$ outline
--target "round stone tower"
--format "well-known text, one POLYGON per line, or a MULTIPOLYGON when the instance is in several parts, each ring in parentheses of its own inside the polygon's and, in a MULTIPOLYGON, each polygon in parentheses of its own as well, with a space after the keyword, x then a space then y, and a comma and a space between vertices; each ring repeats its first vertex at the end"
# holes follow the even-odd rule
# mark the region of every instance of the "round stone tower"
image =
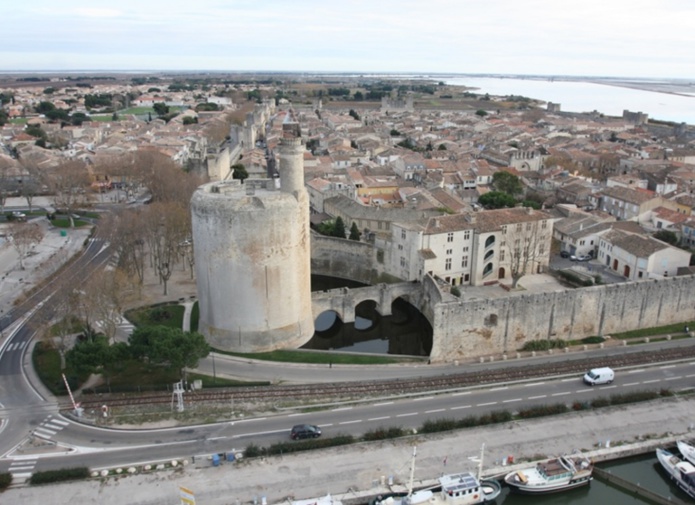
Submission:
POLYGON ((309 225, 309 199, 303 184, 303 144, 297 127, 284 128, 284 135, 280 142, 279 187, 274 179, 219 182, 202 185, 195 193, 191 201, 193 237, 200 313, 199 330, 214 348, 238 352, 259 352, 282 348, 296 348, 307 342, 314 333, 311 299, 309 225))

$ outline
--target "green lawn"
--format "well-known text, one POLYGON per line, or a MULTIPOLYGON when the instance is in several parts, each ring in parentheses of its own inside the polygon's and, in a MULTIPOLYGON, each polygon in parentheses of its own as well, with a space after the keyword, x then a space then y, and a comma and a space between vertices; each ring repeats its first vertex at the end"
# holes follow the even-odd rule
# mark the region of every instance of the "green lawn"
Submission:
MULTIPOLYGON (((61 228, 70 228, 70 220, 66 218, 57 218, 51 221, 51 222, 54 227, 61 228)), ((85 221, 79 219, 75 219, 74 222, 75 227, 89 226, 92 223, 85 221)))
POLYGON ((129 320, 136 326, 161 325, 173 328, 177 328, 181 329, 183 324, 183 316, 185 308, 181 305, 175 304, 164 305, 145 307, 130 310, 126 312, 125 316, 129 320))
POLYGON ((126 109, 117 111, 118 116, 125 115, 141 115, 149 113, 153 113, 153 117, 157 117, 152 107, 133 107, 126 109))

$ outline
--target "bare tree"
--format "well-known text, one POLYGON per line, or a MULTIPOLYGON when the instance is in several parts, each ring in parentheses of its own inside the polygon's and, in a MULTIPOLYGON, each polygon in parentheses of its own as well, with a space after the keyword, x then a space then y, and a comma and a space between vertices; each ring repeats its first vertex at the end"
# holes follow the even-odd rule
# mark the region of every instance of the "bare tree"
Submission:
POLYGON ((137 278, 138 284, 142 285, 144 281, 145 259, 147 255, 145 247, 146 230, 142 222, 142 212, 136 208, 125 210, 119 213, 110 213, 102 216, 100 228, 107 233, 107 237, 117 254, 119 267, 127 276, 137 278))
POLYGON ((500 266, 508 268, 512 279, 512 288, 516 288, 519 280, 525 275, 536 273, 542 265, 547 265, 550 251, 552 225, 548 222, 546 214, 535 211, 528 213, 529 209, 510 209, 511 212, 519 213, 523 212, 527 216, 521 216, 520 222, 512 223, 503 226, 502 238, 503 242, 500 249, 500 266))
POLYGON ((84 193, 89 181, 88 173, 85 164, 78 160, 67 160, 45 173, 46 183, 54 194, 54 201, 57 208, 65 209, 69 217, 70 226, 74 228, 74 220, 73 215, 76 208, 85 201, 84 193))
POLYGON ((23 260, 31 249, 43 239, 44 235, 43 229, 37 223, 25 223, 13 222, 9 228, 9 233, 14 247, 18 253, 19 259, 20 269, 25 270, 23 260))
POLYGON ((118 269, 107 269, 98 275, 91 277, 83 287, 84 299, 83 307, 89 311, 88 318, 93 322, 106 337, 113 344, 119 323, 120 323, 125 304, 131 297, 134 291, 132 285, 128 280, 128 276, 122 271, 118 269))

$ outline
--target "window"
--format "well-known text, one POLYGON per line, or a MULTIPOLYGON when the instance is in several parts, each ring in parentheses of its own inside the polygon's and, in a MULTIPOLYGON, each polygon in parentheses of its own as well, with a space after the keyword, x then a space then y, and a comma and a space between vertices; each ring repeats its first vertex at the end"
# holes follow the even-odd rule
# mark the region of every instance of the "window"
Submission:
POLYGON ((503 226, 501 227, 502 233, 502 234, 506 234, 507 230, 507 226, 503 226))
POLYGON ((544 254, 545 250, 545 244, 540 244, 538 250, 540 255, 544 254))
POLYGON ((467 246, 465 247, 463 247, 463 252, 465 253, 469 252, 469 247, 467 246))
POLYGON ((505 251, 503 248, 500 252, 500 261, 504 261, 505 259, 505 251))
POLYGON ((461 266, 463 268, 467 268, 468 266, 468 260, 469 262, 468 256, 463 256, 461 266))
POLYGON ((545 221, 542 221, 541 228, 543 229, 547 229, 547 220, 543 220, 545 221))
POLYGON ((400 265, 401 267, 405 267, 406 265, 406 261, 405 257, 400 257, 400 265))
POLYGON ((519 222, 516 226, 516 230, 517 232, 521 232, 522 230, 522 224, 520 223, 519 222))
POLYGON ((581 246, 585 245, 585 240, 580 240, 580 241, 579 245, 581 246))
POLYGON ((451 258, 447 258, 445 261, 445 270, 451 270, 451 266, 452 262, 451 258))
POLYGON ((453 242, 454 238, 454 233, 452 232, 447 234, 447 242, 453 242))
POLYGON ((453 252, 453 250, 451 249, 447 249, 446 251, 446 255, 451 255, 453 252))
POLYGON ((403 246, 402 244, 398 244, 398 250, 402 251, 403 250, 403 246))
POLYGON ((466 230, 465 232, 464 230, 464 240, 470 240, 470 230, 466 230))
POLYGON ((526 230, 529 231, 531 230, 532 226, 532 225, 530 222, 526 224, 526 230))
POLYGON ((401 230, 401 239, 406 239, 406 232, 405 230, 401 230))
POLYGON ((495 239, 494 235, 492 235, 486 239, 485 246, 487 248, 495 244, 495 239))
POLYGON ((515 248, 517 248, 518 249, 520 245, 521 241, 521 239, 517 238, 515 241, 515 248))

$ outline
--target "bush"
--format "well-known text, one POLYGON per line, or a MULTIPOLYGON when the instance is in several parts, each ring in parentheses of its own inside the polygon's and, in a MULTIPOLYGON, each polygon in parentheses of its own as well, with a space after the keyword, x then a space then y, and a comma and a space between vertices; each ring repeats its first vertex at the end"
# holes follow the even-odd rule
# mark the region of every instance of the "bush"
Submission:
POLYGON ((6 473, 0 473, 0 490, 4 490, 6 489, 11 485, 12 481, 12 474, 8 472, 6 473))
POLYGON ((595 399, 591 401, 591 407, 594 408, 600 408, 610 406, 610 399, 605 397, 601 397, 595 399))
POLYGON ((355 442, 354 438, 350 435, 340 435, 328 438, 310 439, 299 442, 281 442, 262 449, 262 455, 270 456, 319 449, 351 444, 355 442))
POLYGON ((90 474, 88 467, 75 467, 73 468, 69 468, 56 470, 52 470, 33 473, 29 481, 31 485, 47 484, 64 481, 84 479, 89 478, 90 474))
POLYGON ((605 338, 600 336, 592 336, 590 337, 586 337, 580 341, 584 344, 597 344, 605 342, 605 338))
POLYGON ((572 404, 572 410, 577 411, 590 409, 590 404, 587 402, 583 402, 575 401, 572 404))
POLYGON ((542 351, 552 349, 562 349, 567 347, 567 342, 563 340, 559 339, 555 339, 551 340, 547 339, 545 340, 538 340, 532 341, 525 343, 521 350, 524 351, 542 351))
POLYGON ((381 427, 374 430, 371 430, 365 433, 362 437, 362 441, 374 441, 397 438, 404 436, 409 432, 400 427, 395 427, 387 428, 381 427))
POLYGON ((633 392, 611 395, 609 399, 611 404, 612 405, 617 405, 630 403, 634 403, 643 401, 647 401, 655 399, 659 397, 659 392, 655 391, 637 391, 633 392))
POLYGON ((450 290, 451 294, 457 297, 459 297, 461 296, 461 292, 459 288, 457 286, 453 286, 450 290))
POLYGON ((556 404, 531 406, 525 409, 520 410, 518 414, 520 418, 524 419, 548 416, 566 413, 568 411, 568 407, 563 403, 558 403, 556 404))

